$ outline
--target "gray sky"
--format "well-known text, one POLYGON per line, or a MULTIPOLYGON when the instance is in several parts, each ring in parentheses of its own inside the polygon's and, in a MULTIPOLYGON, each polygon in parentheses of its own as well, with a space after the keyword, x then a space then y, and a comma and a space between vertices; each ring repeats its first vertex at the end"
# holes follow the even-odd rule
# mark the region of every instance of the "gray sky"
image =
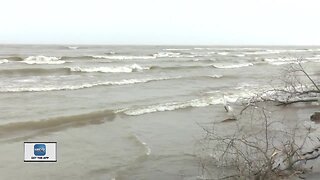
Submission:
POLYGON ((252 45, 256 44, 267 45, 320 45, 320 2, 316 0, 0 0, 0 43, 30 43, 35 44, 39 43, 72 44, 181 44, 238 45, 252 45))

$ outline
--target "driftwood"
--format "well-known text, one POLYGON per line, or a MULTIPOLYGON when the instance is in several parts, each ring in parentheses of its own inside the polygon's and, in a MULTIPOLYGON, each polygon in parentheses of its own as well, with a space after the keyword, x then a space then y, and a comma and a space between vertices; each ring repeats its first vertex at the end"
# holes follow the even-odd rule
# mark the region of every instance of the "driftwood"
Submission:
MULTIPOLYGON (((266 102, 270 102, 277 106, 285 106, 297 103, 304 103, 319 102, 320 96, 320 89, 317 83, 304 69, 300 63, 298 65, 288 70, 288 76, 286 76, 285 84, 284 88, 274 88, 258 94, 244 101, 242 110, 240 111, 239 116, 249 109, 254 109, 255 112, 259 112, 262 117, 252 120, 262 123, 256 129, 252 129, 253 132, 243 132, 243 129, 237 124, 238 129, 235 129, 233 134, 229 135, 223 135, 216 133, 214 128, 210 129, 204 128, 206 134, 204 141, 206 148, 210 150, 210 156, 217 167, 224 167, 229 170, 232 169, 232 173, 222 174, 222 172, 220 177, 212 179, 278 179, 281 177, 287 178, 293 176, 300 176, 311 169, 306 168, 306 162, 320 158, 320 139, 316 142, 311 144, 318 144, 309 151, 304 151, 306 142, 310 142, 312 138, 310 136, 311 128, 307 128, 306 134, 302 135, 297 135, 297 128, 282 130, 271 127, 275 122, 270 121, 269 117, 267 116, 265 107, 258 106, 266 102), (302 73, 307 82, 299 80, 296 73, 302 73)), ((235 116, 223 120, 222 122, 233 122, 239 118, 235 116)), ((319 114, 311 116, 311 120, 320 119, 320 112, 319 114)), ((229 106, 226 102, 224 107, 227 113, 229 113, 229 106)), ((284 123, 281 126, 287 127, 284 123)))
POLYGON ((319 86, 313 78, 308 74, 300 63, 295 66, 291 66, 286 72, 288 73, 284 76, 288 79, 283 80, 284 84, 283 88, 272 88, 263 92, 259 93, 252 97, 248 99, 246 103, 245 102, 244 107, 240 112, 240 116, 248 107, 253 106, 260 102, 273 102, 277 106, 285 106, 294 104, 299 103, 305 103, 320 102, 320 90, 319 86), (299 71, 305 78, 306 76, 306 81, 302 81, 302 80, 297 78, 299 71), (292 77, 296 77, 293 80, 292 77))
POLYGON ((220 122, 226 123, 227 122, 233 122, 237 120, 235 117, 230 117, 232 118, 227 118, 220 122))

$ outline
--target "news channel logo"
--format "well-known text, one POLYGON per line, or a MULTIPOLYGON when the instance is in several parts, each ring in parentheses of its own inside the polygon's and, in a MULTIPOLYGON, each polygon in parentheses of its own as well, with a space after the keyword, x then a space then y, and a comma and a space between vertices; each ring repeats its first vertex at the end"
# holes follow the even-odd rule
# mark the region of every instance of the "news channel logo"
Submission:
POLYGON ((24 142, 24 162, 57 162, 57 143, 55 142, 24 142))

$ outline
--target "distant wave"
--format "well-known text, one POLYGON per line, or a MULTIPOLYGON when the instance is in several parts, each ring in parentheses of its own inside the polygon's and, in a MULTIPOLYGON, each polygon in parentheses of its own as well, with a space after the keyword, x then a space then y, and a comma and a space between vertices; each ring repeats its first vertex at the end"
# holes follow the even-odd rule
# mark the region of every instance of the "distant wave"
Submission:
POLYGON ((236 54, 232 56, 241 57, 245 57, 245 54, 236 54))
POLYGON ((207 65, 203 65, 169 66, 142 66, 138 64, 131 64, 133 65, 113 66, 109 66, 83 67, 79 66, 69 67, 45 68, 32 68, 32 66, 27 68, 5 69, 1 69, 0 71, 0 75, 16 75, 20 76, 29 75, 36 75, 34 76, 43 75, 69 75, 73 73, 123 73, 140 72, 148 70, 160 70, 158 71, 175 70, 191 69, 202 68, 213 68, 212 64, 207 65))
POLYGON ((199 80, 199 78, 210 79, 216 79, 224 77, 221 75, 208 75, 206 76, 185 76, 165 77, 153 78, 131 79, 125 79, 117 81, 108 81, 102 82, 88 83, 84 83, 76 85, 62 85, 44 84, 40 85, 36 80, 32 79, 20 80, 22 82, 32 82, 32 86, 29 85, 25 87, 24 86, 20 86, 24 84, 19 83, 12 85, 4 86, 0 86, 0 92, 33 92, 50 91, 71 90, 75 90, 94 87, 99 86, 123 85, 125 85, 143 83, 147 83, 155 81, 171 80, 182 79, 195 79, 199 80))
POLYGON ((195 55, 188 53, 183 53, 183 54, 179 52, 159 52, 154 54, 153 53, 153 57, 158 58, 191 58, 196 57, 195 55))
POLYGON ((243 52, 243 54, 248 55, 259 55, 274 54, 279 54, 280 52, 281 51, 271 50, 267 50, 263 51, 257 51, 247 52, 243 52))
POLYGON ((22 57, 18 56, 10 56, 3 58, 10 61, 21 61, 24 59, 22 57))
POLYGON ((244 54, 249 55, 262 55, 273 54, 290 53, 297 53, 310 52, 319 51, 319 49, 268 49, 266 50, 252 51, 248 52, 244 52, 244 54))
POLYGON ((42 74, 48 75, 61 74, 65 74, 67 75, 71 73, 70 69, 68 68, 49 68, 51 69, 43 68, 19 68, 17 69, 4 69, 0 70, 0 75, 20 75, 18 76, 25 75, 44 75, 42 74))
POLYGON ((8 63, 10 61, 6 59, 1 59, 0 62, 0 64, 8 63))
POLYGON ((224 47, 196 47, 192 49, 199 50, 218 50, 233 51, 241 51, 256 50, 264 50, 261 48, 245 47, 234 47, 230 48, 224 47))
MULTIPOLYGON (((139 60, 152 59, 156 59, 156 57, 152 56, 135 56, 117 55, 113 55, 117 53, 113 52, 110 52, 108 53, 104 53, 108 55, 93 55, 75 56, 63 56, 59 59, 62 60, 72 59, 79 60, 85 60, 100 59, 117 60, 139 60)), ((111 62, 113 61, 108 61, 111 62)))
POLYGON ((304 63, 307 61, 298 61, 298 59, 296 58, 290 57, 286 57, 288 58, 265 58, 264 60, 270 64, 273 65, 279 65, 292 64, 296 64, 300 62, 300 63, 304 63))
POLYGON ((177 65, 171 66, 154 66, 156 65, 150 66, 141 66, 137 64, 131 64, 133 65, 115 66, 111 67, 113 66, 107 67, 109 66, 103 67, 69 67, 70 71, 73 72, 86 72, 88 73, 93 72, 112 73, 121 73, 140 72, 146 70, 173 70, 186 69, 205 68, 210 68, 214 67, 210 64, 208 65, 189 65, 181 66, 177 65))
POLYGON ((89 60, 94 58, 91 56, 63 56, 58 59, 63 60, 69 60, 67 59, 71 60, 69 59, 82 60, 89 60))
POLYGON ((133 60, 138 59, 136 60, 141 59, 154 59, 157 57, 151 56, 127 56, 121 55, 123 56, 118 55, 112 56, 108 55, 104 56, 94 55, 96 56, 92 56, 93 58, 98 59, 106 59, 121 60, 133 60))
POLYGON ((166 48, 168 49, 164 49, 162 50, 169 51, 188 51, 192 49, 184 48, 166 48))
POLYGON ((155 54, 152 56, 161 58, 164 57, 169 57, 176 58, 180 57, 181 53, 177 52, 159 52, 155 54))
POLYGON ((141 71, 149 69, 151 68, 147 67, 141 67, 141 66, 137 64, 133 64, 131 65, 122 66, 112 67, 90 67, 86 68, 76 67, 70 67, 70 70, 76 72, 100 72, 109 73, 126 72, 126 73, 133 72, 141 71))
POLYGON ((245 63, 241 64, 237 64, 225 65, 221 64, 223 65, 213 65, 213 67, 221 69, 229 69, 238 68, 250 66, 254 66, 253 65, 252 63, 245 63))
POLYGON ((54 57, 40 56, 30 56, 26 58, 21 62, 23 62, 27 64, 63 64, 66 62, 59 59, 61 58, 54 57))
POLYGON ((308 57, 304 58, 304 59, 314 62, 320 62, 320 55, 316 55, 312 57, 308 57))
POLYGON ((229 52, 217 52, 216 54, 220 55, 225 56, 229 54, 229 52))
POLYGON ((89 88, 99 86, 118 85, 126 85, 140 83, 148 83, 148 82, 165 80, 178 79, 182 77, 163 77, 161 78, 155 78, 135 79, 126 79, 118 81, 111 81, 92 83, 85 83, 78 85, 59 85, 61 86, 55 85, 43 85, 41 88, 40 86, 34 87, 18 87, 4 86, 0 87, 0 92, 33 92, 50 91, 69 90, 76 90, 85 88, 89 88))
POLYGON ((80 47, 74 46, 70 46, 67 48, 74 50, 78 49, 80 47))
POLYGON ((109 55, 113 55, 118 54, 116 52, 112 51, 109 52, 103 53, 109 55))
POLYGON ((208 67, 212 67, 212 65, 189 65, 181 66, 177 65, 179 66, 151 66, 150 69, 152 70, 157 69, 162 70, 160 69, 165 70, 171 70, 186 69, 202 68, 208 67))

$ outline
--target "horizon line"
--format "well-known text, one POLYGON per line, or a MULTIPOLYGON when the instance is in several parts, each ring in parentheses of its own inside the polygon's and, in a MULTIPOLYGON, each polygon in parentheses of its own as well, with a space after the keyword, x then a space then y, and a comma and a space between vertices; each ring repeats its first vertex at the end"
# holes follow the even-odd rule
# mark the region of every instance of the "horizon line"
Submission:
POLYGON ((96 43, 0 43, 0 46, 5 45, 27 45, 25 46, 31 45, 35 45, 54 46, 64 45, 69 46, 230 46, 228 47, 237 46, 237 47, 246 46, 288 46, 286 47, 290 46, 294 47, 299 46, 320 46, 320 44, 274 44, 160 44, 162 43, 156 44, 126 44, 118 43, 120 44, 96 43))

